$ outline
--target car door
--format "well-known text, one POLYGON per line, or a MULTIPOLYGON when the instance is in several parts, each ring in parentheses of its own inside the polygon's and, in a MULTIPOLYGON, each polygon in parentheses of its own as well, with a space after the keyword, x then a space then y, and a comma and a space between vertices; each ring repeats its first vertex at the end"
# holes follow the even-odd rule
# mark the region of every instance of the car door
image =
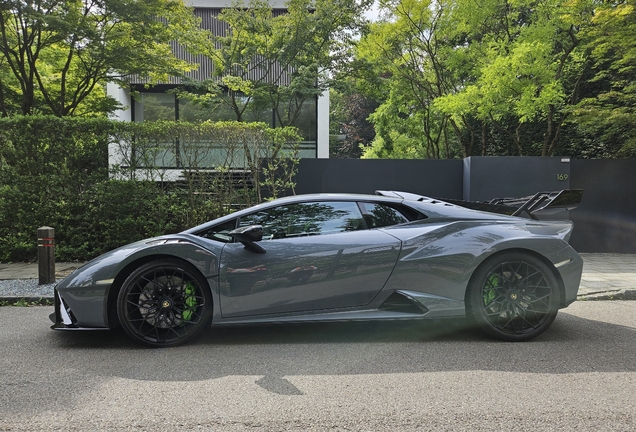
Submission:
POLYGON ((369 230, 356 202, 330 201, 317 201, 282 205, 241 217, 238 226, 259 225, 263 226, 263 240, 257 243, 267 251, 263 255, 246 250, 242 243, 229 243, 224 247, 220 261, 220 304, 223 317, 236 317, 252 315, 285 313, 362 306, 371 302, 385 284, 399 256, 401 242, 394 237, 378 230, 369 230))

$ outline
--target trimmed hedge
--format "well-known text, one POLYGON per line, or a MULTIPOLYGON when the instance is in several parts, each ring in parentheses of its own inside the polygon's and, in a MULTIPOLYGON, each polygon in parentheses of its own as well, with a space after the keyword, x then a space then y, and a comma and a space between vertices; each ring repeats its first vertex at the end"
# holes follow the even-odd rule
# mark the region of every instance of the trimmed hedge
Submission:
POLYGON ((264 124, 224 123, 191 124, 182 122, 126 123, 100 118, 61 118, 46 116, 0 118, 0 261, 34 261, 37 256, 36 229, 42 225, 56 228, 56 258, 61 261, 86 260, 132 241, 182 230, 226 213, 238 206, 249 205, 261 200, 264 187, 273 196, 290 187, 297 161, 294 151, 300 139, 295 129, 270 129, 264 124), (179 139, 179 157, 188 163, 179 182, 164 182, 167 170, 156 165, 153 152, 166 152, 166 144, 179 139), (213 147, 216 155, 221 154, 225 158, 211 175, 204 159, 198 166, 195 159, 213 147), (243 162, 248 169, 231 178, 223 173, 233 172, 238 161, 227 158, 235 153, 252 160, 248 163, 243 162), (108 166, 108 145, 126 155, 117 166, 108 166))

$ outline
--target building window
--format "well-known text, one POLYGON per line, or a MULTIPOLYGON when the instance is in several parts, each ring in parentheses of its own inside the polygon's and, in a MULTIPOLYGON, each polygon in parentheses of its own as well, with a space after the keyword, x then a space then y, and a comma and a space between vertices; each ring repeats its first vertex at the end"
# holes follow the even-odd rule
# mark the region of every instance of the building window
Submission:
MULTIPOLYGON (((192 122, 213 121, 236 121, 236 115, 229 105, 224 103, 208 104, 196 103, 186 99, 179 99, 171 92, 166 92, 175 86, 158 86, 154 89, 164 90, 159 92, 148 92, 143 86, 139 85, 132 88, 138 92, 135 98, 132 114, 132 120, 136 122, 164 120, 180 120, 192 122)), ((291 124, 298 128, 303 140, 300 145, 299 158, 317 158, 317 99, 305 100, 298 113, 293 113, 294 120, 291 124)), ((250 105, 242 115, 243 121, 250 122, 262 122, 267 124, 271 127, 280 127, 280 122, 276 117, 274 110, 268 107, 250 105)), ((159 162, 173 161, 170 165, 177 162, 176 156, 167 157, 167 153, 174 153, 171 149, 160 158, 159 162)), ((164 164, 159 165, 163 168, 168 166, 164 164)), ((290 113, 284 113, 291 117, 290 113)))
POLYGON ((168 120, 174 121, 178 119, 176 113, 175 97, 173 94, 163 93, 144 93, 139 94, 134 103, 134 121, 139 122, 147 121, 168 120))
POLYGON ((178 119, 181 120, 190 122, 215 121, 231 121, 236 120, 236 115, 227 104, 222 103, 212 104, 214 105, 207 104, 195 103, 186 99, 178 99, 178 119))

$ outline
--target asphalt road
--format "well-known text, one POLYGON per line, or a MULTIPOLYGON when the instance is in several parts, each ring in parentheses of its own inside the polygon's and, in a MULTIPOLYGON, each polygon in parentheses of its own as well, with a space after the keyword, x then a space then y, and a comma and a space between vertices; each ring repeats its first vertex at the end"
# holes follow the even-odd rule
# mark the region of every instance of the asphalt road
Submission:
POLYGON ((495 342, 455 320, 420 323, 327 324, 250 328, 214 329, 192 344, 167 350, 137 347, 120 332, 55 332, 48 329, 51 307, 0 307, 0 430, 425 430, 523 430, 632 431, 636 429, 636 301, 578 302, 560 313, 549 332, 526 344, 495 342))

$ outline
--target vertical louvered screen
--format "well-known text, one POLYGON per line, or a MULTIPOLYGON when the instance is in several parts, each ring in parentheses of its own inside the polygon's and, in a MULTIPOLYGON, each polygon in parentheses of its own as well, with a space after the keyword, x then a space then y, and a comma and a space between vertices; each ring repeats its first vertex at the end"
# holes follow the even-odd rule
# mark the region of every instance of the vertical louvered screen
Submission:
MULTIPOLYGON (((187 73, 186 76, 192 79, 200 81, 210 78, 213 74, 213 62, 207 57, 203 55, 193 55, 188 52, 186 48, 173 42, 172 47, 174 54, 179 58, 200 65, 197 69, 187 73)), ((274 83, 280 85, 289 85, 289 79, 288 71, 283 70, 278 64, 268 65, 259 68, 256 63, 266 61, 261 58, 257 58, 254 63, 250 64, 250 72, 244 77, 253 80, 260 80, 264 78, 267 82, 274 83), (267 74, 270 76, 263 76, 267 74)), ((222 9, 218 8, 196 8, 193 13, 201 19, 201 27, 210 31, 215 35, 225 35, 228 29, 228 25, 217 18, 222 9)), ((148 79, 133 74, 128 81, 132 84, 144 84, 148 83, 148 79)), ((156 84, 169 84, 176 85, 181 83, 181 79, 177 77, 172 77, 167 81, 156 84)), ((273 9, 273 17, 279 16, 287 12, 283 9, 273 9)))

